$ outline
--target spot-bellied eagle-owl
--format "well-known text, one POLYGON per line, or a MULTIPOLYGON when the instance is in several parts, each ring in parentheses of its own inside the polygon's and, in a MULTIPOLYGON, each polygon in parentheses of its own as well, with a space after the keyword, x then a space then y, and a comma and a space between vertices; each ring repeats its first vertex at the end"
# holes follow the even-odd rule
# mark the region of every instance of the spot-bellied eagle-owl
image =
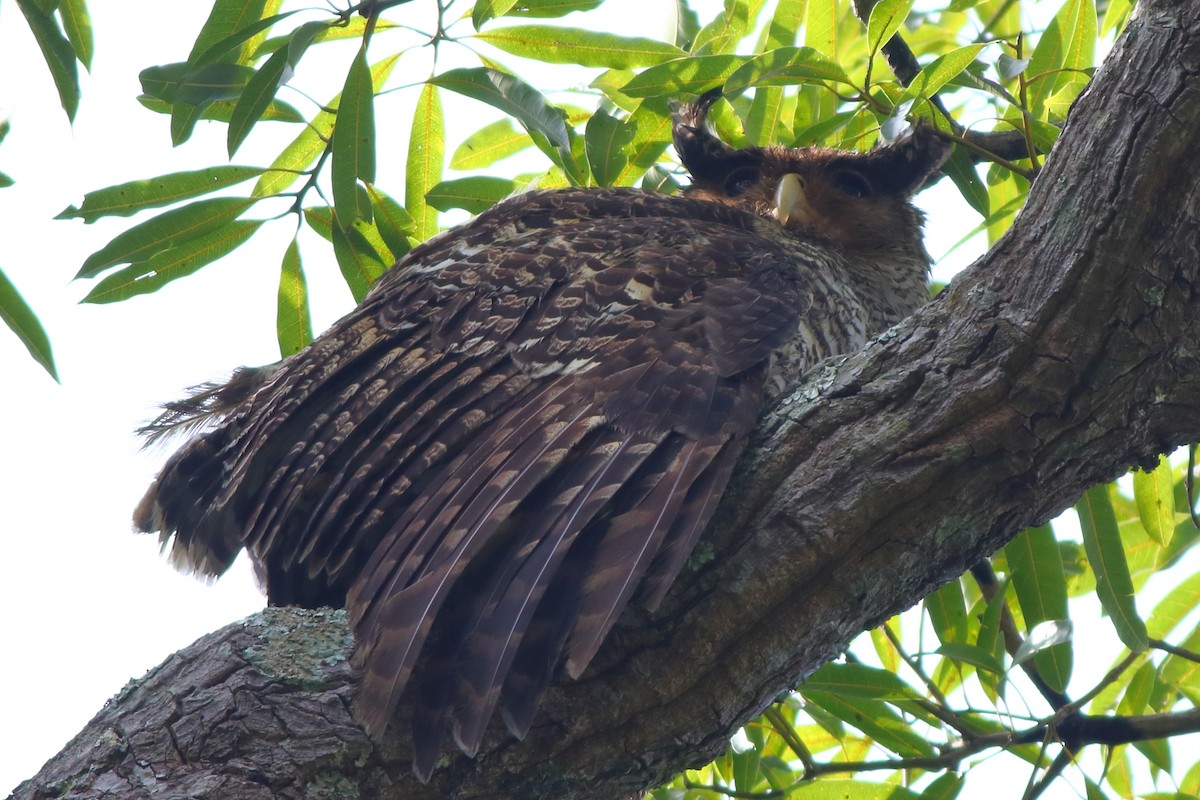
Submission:
POLYGON ((379 280, 362 304, 304 350, 269 367, 239 370, 225 385, 202 387, 146 428, 152 437, 198 423, 212 426, 170 458, 134 514, 138 530, 159 533, 175 566, 209 576, 222 574, 242 548, 249 552, 272 605, 347 606, 361 675, 355 713, 377 735, 390 723, 402 694, 412 693, 416 772, 427 779, 448 726, 462 750, 474 755, 495 709, 518 738, 526 733, 544 691, 560 671, 578 678, 631 598, 654 609, 679 573, 716 506, 740 452, 764 407, 820 359, 855 349, 926 301, 929 260, 911 197, 943 162, 948 148, 928 127, 871 153, 773 147, 735 150, 709 134, 704 122, 715 93, 675 111, 673 143, 694 184, 679 197, 623 188, 534 191, 516 196, 415 248, 379 280))

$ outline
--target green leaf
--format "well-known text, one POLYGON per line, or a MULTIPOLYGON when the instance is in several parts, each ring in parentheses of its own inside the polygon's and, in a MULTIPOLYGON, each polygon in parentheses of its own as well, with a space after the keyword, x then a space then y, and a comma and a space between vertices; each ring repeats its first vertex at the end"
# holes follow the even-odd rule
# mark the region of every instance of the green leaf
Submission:
POLYGON ((489 20, 504 15, 516 4, 517 0, 477 0, 472 9, 472 22, 476 32, 489 20))
POLYGON ((397 259, 410 250, 410 237, 414 237, 415 224, 412 218, 397 201, 369 183, 366 188, 372 205, 373 221, 383 243, 397 259))
POLYGON ((195 68, 185 61, 170 64, 148 67, 139 74, 143 92, 148 96, 162 100, 173 105, 184 105, 197 106, 218 100, 236 98, 256 72, 251 67, 237 64, 211 63, 195 68))
POLYGON ((941 169, 952 180, 966 202, 983 217, 988 218, 990 211, 990 200, 987 188, 981 180, 965 148, 955 147, 941 169))
POLYGON ((947 772, 938 777, 921 792, 920 800, 955 800, 962 791, 964 784, 964 778, 951 772, 947 772))
POLYGON ((304 274, 297 241, 293 239, 286 250, 283 259, 277 297, 277 335, 281 357, 287 357, 304 348, 313 338, 313 334, 307 292, 307 283, 304 274))
POLYGON ((974 645, 953 642, 944 644, 934 651, 950 659, 964 663, 998 676, 1003 674, 1004 670, 1003 666, 990 649, 974 645))
POLYGON ((787 800, 919 800, 924 796, 904 787, 889 783, 874 783, 861 780, 843 779, 831 779, 803 783, 787 792, 787 800))
POLYGON ((461 179, 439 182, 426 193, 425 198, 428 204, 441 211, 457 208, 464 209, 474 214, 482 212, 511 194, 517 187, 516 182, 509 179, 487 176, 475 176, 461 179))
POLYGON ((923 602, 925 610, 928 614, 936 636, 944 644, 955 642, 965 643, 968 638, 968 625, 966 605, 960 581, 956 579, 946 584, 933 593, 927 596, 923 602))
POLYGON ((919 699, 921 695, 896 675, 886 670, 859 664, 829 662, 818 668, 800 686, 801 691, 819 691, 844 697, 862 697, 886 700, 898 700, 919 699))
POLYGON ((611 186, 618 177, 628 160, 625 154, 625 149, 632 141, 636 131, 620 120, 612 116, 602 109, 598 109, 588 122, 585 131, 585 145, 586 155, 594 181, 599 186, 611 186))
POLYGON ((555 147, 569 149, 570 143, 562 113, 550 105, 537 90, 515 77, 491 68, 464 68, 451 70, 430 79, 429 83, 464 95, 488 104, 513 117, 531 133, 540 133, 555 147))
POLYGON ((1178 583, 1155 607, 1146 622, 1148 635, 1153 638, 1164 639, 1176 629, 1200 604, 1200 573, 1195 573, 1178 583))
POLYGON ((1072 71, 1091 67, 1094 63, 1094 51, 1097 35, 1097 17, 1093 0, 1066 0, 1040 38, 1030 57, 1030 63, 1026 73, 1028 77, 1028 102, 1033 115, 1042 118, 1045 101, 1056 94, 1071 77, 1072 71))
POLYGON ((333 225, 331 229, 332 243, 336 260, 356 303, 361 302, 378 277, 390 266, 363 236, 357 228, 351 227, 345 230, 339 225, 333 225))
POLYGON ((254 126, 263 116, 270 107, 279 88, 283 84, 290 69, 294 68, 313 41, 330 28, 326 22, 315 21, 302 25, 286 37, 286 46, 281 46, 255 74, 248 82, 231 115, 227 135, 227 149, 231 158, 254 126))
POLYGON ((1134 495, 1140 521, 1148 536, 1162 547, 1170 541, 1175 525, 1174 482, 1172 468, 1167 457, 1162 455, 1156 468, 1150 473, 1139 470, 1133 471, 1133 481, 1134 495))
POLYGON ((533 146, 532 140, 526 132, 517 130, 510 119, 501 119, 487 125, 472 134, 460 144, 451 157, 450 167, 457 170, 467 170, 487 167, 505 158, 533 146))
POLYGON ((59 14, 62 21, 63 30, 73 49, 76 57, 89 71, 94 54, 94 41, 92 24, 85 0, 62 0, 59 6, 59 14))
POLYGON ((59 213, 55 219, 82 219, 89 224, 102 217, 127 216, 146 209, 164 206, 189 198, 206 194, 235 185, 263 173, 263 168, 234 165, 224 165, 199 170, 173 173, 152 178, 137 180, 89 192, 78 208, 71 206, 59 213))
POLYGON ((17 0, 18 6, 26 18, 53 78, 61 104, 69 120, 73 121, 78 108, 80 94, 76 64, 76 53, 71 43, 60 29, 55 18, 41 8, 32 0, 17 0))
POLYGON ((628 37, 586 29, 541 25, 523 25, 501 28, 477 34, 477 38, 503 51, 519 56, 549 63, 576 64, 587 67, 604 67, 622 69, 655 65, 685 55, 684 51, 672 45, 648 38, 628 37))
POLYGON ((759 87, 755 91, 746 120, 746 138, 750 143, 761 146, 772 144, 780 140, 779 129, 782 121, 783 93, 782 87, 759 87))
POLYGON ((273 100, 288 66, 288 53, 286 49, 281 49, 272 55, 247 83, 245 88, 238 99, 231 115, 227 133, 227 152, 231 158, 273 100))
POLYGON ((117 235, 107 244, 86 259, 76 278, 89 278, 108 268, 124 263, 144 262, 159 252, 191 240, 197 239, 228 225, 256 201, 250 198, 225 197, 203 200, 164 212, 117 235))
POLYGON ((671 140, 672 123, 664 100, 656 99, 643 102, 627 121, 626 125, 633 130, 633 136, 626 150, 628 162, 614 181, 614 185, 623 186, 633 185, 658 159, 666 149, 671 140))
MULTIPOLYGON (((375 179, 375 135, 372 81, 366 59, 365 48, 361 48, 349 69, 337 112, 332 145, 332 189, 337 221, 344 229, 357 219, 370 219, 371 210, 365 196, 358 191, 359 181, 373 183, 375 179)), ((441 167, 441 148, 437 147, 438 171, 441 167)), ((441 137, 440 104, 438 108, 439 124, 436 134, 441 137)), ((432 131, 427 130, 423 132, 427 137, 432 131)), ((418 115, 423 110, 418 105, 418 115)), ((410 158, 413 152, 410 146, 410 158)))
POLYGON ((602 4, 602 0, 521 0, 521 2, 507 11, 505 16, 515 16, 535 18, 558 18, 577 11, 587 11, 596 9, 602 4))
POLYGON ((718 55, 731 53, 747 32, 750 10, 746 0, 725 0, 723 12, 698 32, 691 46, 691 53, 698 55, 718 55))
POLYGON ((868 698, 842 696, 808 689, 802 683, 797 690, 807 699, 869 736, 877 743, 903 757, 922 756, 931 756, 935 753, 932 745, 911 727, 897 714, 881 701, 868 698))
MULTIPOLYGON (((266 112, 262 116, 262 120, 292 123, 306 123, 304 116, 292 106, 275 99, 269 105, 266 112)), ((236 101, 214 101, 200 109, 199 119, 211 120, 229 123, 232 118, 232 113, 236 106, 236 101)), ((170 115, 174 107, 164 101, 143 94, 135 98, 142 106, 156 113, 170 115)))
POLYGON ((783 47, 789 47, 795 45, 797 32, 802 22, 806 7, 806 0, 779 0, 770 22, 764 30, 757 52, 765 52, 783 47))
POLYGON ((209 45, 204 51, 189 57, 189 63, 197 66, 210 63, 229 62, 248 64, 250 58, 246 43, 269 30, 273 25, 297 12, 292 11, 263 18, 242 27, 209 45))
POLYGON ((727 80, 724 91, 727 96, 735 96, 751 86, 790 86, 796 84, 813 83, 821 85, 828 81, 850 84, 850 80, 845 72, 837 63, 810 47, 782 48, 756 57, 734 72, 727 80))
MULTIPOLYGON (((191 49, 188 60, 194 61, 214 45, 250 25, 262 19, 267 10, 268 0, 216 0, 191 49)), ((254 50, 253 41, 247 41, 239 53, 229 53, 224 57, 231 61, 243 62, 254 50)))
POLYGON ((940 56, 923 68, 913 81, 905 90, 900 102, 921 97, 929 98, 939 91, 944 85, 964 72, 987 43, 978 43, 958 48, 940 56))
POLYGON ((84 297, 83 302, 94 303, 108 303, 155 291, 171 281, 191 274, 232 251, 249 239, 262 224, 261 220, 233 221, 206 234, 158 251, 146 260, 139 261, 104 278, 84 297))
MULTIPOLYGON (((285 190, 300 177, 319 157, 332 135, 334 124, 334 114, 324 110, 319 112, 298 136, 276 157, 269 170, 257 183, 252 193, 256 197, 270 196, 285 190)), ((371 69, 372 86, 375 93, 380 90, 403 53, 395 53, 374 64, 371 69)), ((335 108, 340 104, 341 98, 340 94, 325 104, 326 108, 335 108)))
POLYGON ((1106 486, 1101 485, 1090 488, 1075 506, 1080 520, 1086 554, 1097 581, 1097 595, 1103 608, 1112 620, 1117 633, 1123 643, 1133 652, 1142 652, 1148 647, 1146 626, 1137 614, 1134 604, 1134 591, 1123 545, 1106 486))
POLYGON ((700 94, 724 82, 740 68, 750 61, 749 57, 732 55, 704 55, 676 59, 644 70, 623 86, 621 92, 631 97, 649 97, 676 96, 682 94, 700 94))
MULTIPOLYGON (((1046 525, 1026 530, 1004 547, 1010 570, 1010 575, 1024 619, 1027 635, 1040 623, 1068 619, 1067 589, 1060 554, 1053 532, 1046 525)), ((1046 682, 1056 691, 1063 692, 1068 684, 1072 669, 1072 652, 1069 644, 1056 644, 1033 655, 1035 663, 1046 682)))
POLYGON ((59 381, 48 336, 36 315, 20 294, 16 287, 0 269, 0 318, 25 346, 30 354, 50 375, 55 381, 59 381))
POLYGON ((435 83, 427 83, 421 93, 413 118, 406 169, 406 179, 405 208, 414 221, 415 236, 420 240, 425 240, 438 232, 438 216, 436 210, 426 201, 426 195, 433 186, 440 182, 444 163, 444 121, 441 103, 435 83))
POLYGON ((899 29, 907 17, 915 0, 881 0, 872 8, 868 22, 868 48, 870 55, 874 56, 891 38, 899 29))

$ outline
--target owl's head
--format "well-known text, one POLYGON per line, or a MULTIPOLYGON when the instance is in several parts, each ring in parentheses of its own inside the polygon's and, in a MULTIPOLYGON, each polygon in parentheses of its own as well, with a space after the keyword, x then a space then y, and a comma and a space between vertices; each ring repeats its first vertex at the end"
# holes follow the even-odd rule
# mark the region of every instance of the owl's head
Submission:
POLYGON ((707 112, 721 96, 718 89, 676 108, 673 121, 674 144, 681 161, 694 180, 687 194, 731 205, 762 216, 774 218, 787 229, 810 239, 828 242, 846 253, 871 259, 915 248, 922 254, 920 230, 922 217, 910 200, 947 158, 951 147, 930 128, 921 124, 899 140, 865 153, 824 148, 753 147, 737 150, 717 139, 706 127, 707 112))

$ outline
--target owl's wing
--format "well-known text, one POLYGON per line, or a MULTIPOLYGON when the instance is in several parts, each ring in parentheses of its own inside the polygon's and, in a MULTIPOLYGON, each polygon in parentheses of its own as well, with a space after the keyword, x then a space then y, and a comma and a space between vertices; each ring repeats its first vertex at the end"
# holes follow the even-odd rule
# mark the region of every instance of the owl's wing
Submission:
POLYGON ((228 553, 244 543, 260 566, 272 603, 320 603, 345 590, 363 675, 356 700, 358 715, 372 733, 384 730, 411 678, 417 687, 417 773, 431 771, 447 709, 459 746, 473 754, 498 703, 512 732, 522 737, 558 663, 579 676, 636 590, 654 606, 676 576, 709 519, 761 408, 767 360, 796 330, 798 316, 811 301, 784 253, 756 233, 756 218, 712 203, 616 190, 535 194, 513 200, 416 250, 382 279, 363 305, 304 351, 278 366, 226 422, 175 456, 158 481, 159 518, 181 546, 228 553), (187 487, 193 500, 168 507, 187 487))

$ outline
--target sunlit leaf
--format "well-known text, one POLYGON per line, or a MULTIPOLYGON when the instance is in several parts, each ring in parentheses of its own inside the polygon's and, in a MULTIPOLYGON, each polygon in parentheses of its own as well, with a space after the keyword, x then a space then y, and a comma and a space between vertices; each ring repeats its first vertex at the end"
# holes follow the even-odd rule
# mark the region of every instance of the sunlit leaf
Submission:
POLYGON ((516 16, 534 18, 557 18, 573 12, 594 10, 602 4, 602 0, 521 0, 508 10, 504 16, 516 16))
POLYGON ((954 642, 941 645, 936 652, 948 658, 968 664, 995 675, 1002 675, 1004 670, 1002 665, 990 648, 954 642))
MULTIPOLYGON (((261 20, 268 11, 269 0, 216 0, 189 53, 188 60, 194 62, 215 45, 245 28, 261 20)), ((245 63, 245 59, 254 51, 255 43, 253 39, 247 39, 238 51, 226 53, 219 57, 232 63, 245 63)))
MULTIPOLYGON (((304 171, 312 165, 324 150, 334 128, 334 113, 323 110, 315 116, 311 122, 273 161, 269 171, 257 183, 252 193, 256 197, 270 196, 285 190, 303 175, 304 171)), ((399 60, 401 53, 396 53, 382 59, 371 67, 372 86, 374 91, 378 92, 399 60)), ((340 94, 325 105, 336 108, 341 100, 340 94)))
POLYGON ((691 45, 691 52, 696 55, 719 55, 732 53, 739 42, 746 34, 749 20, 749 4, 744 0, 725 0, 723 11, 698 32, 691 45))
POLYGON ((105 216, 128 216, 143 210, 168 205, 186 199, 220 190, 237 184, 263 173, 263 168, 234 165, 222 165, 199 170, 173 173, 152 178, 136 180, 86 193, 79 207, 70 206, 58 214, 55 219, 82 219, 87 224, 105 216))
POLYGON ((968 633, 967 612, 960 581, 954 579, 926 597, 923 602, 924 608, 929 617, 935 633, 943 644, 954 642, 966 642, 968 633))
POLYGON ((1148 473, 1141 470, 1133 471, 1134 495, 1140 521, 1149 537, 1161 546, 1169 542, 1175 526, 1174 483, 1172 468, 1168 458, 1163 456, 1154 470, 1148 473))
POLYGON ((144 262, 160 251, 203 237, 213 231, 226 227, 256 201, 249 198, 227 197, 202 200, 179 208, 168 210, 117 235, 110 242, 87 258, 76 277, 81 278, 91 277, 108 268, 123 263, 144 262))
POLYGON ((489 68, 453 69, 430 79, 429 83, 448 89, 491 105, 516 119, 531 133, 538 133, 545 137, 554 147, 569 148, 570 144, 562 113, 551 106, 538 91, 514 76, 489 68))
POLYGON ((366 187, 372 205, 373 221, 381 239, 396 259, 410 250, 410 238, 415 239, 415 223, 406 210, 394 199, 371 184, 366 187))
POLYGON ((313 335, 306 282, 297 242, 294 238, 287 247, 282 263, 277 298, 277 320, 276 327, 281 356, 285 357, 293 354, 304 348, 313 339, 313 335))
POLYGON ((196 106, 218 100, 237 97, 255 73, 252 67, 237 64, 211 63, 194 68, 185 62, 147 67, 139 75, 143 92, 147 95, 174 105, 182 104, 196 106))
MULTIPOLYGON (((1005 546, 1004 553, 1008 560, 1011 582, 1015 590, 1029 636, 1024 644, 1030 657, 1037 653, 1036 663, 1040 673, 1050 686, 1060 692, 1065 691, 1072 671, 1072 654, 1070 646, 1052 646, 1055 642, 1035 642, 1033 632, 1038 624, 1064 622, 1068 617, 1067 591, 1063 568, 1054 534, 1046 525, 1026 530, 1005 546)), ((1065 625, 1066 631, 1069 636, 1069 625, 1065 625)), ((1062 629, 1056 629, 1052 638, 1062 629)))
POLYGON ((230 119, 227 135, 227 150, 231 157, 255 125, 270 106, 280 86, 287 80, 291 70, 315 37, 328 28, 325 22, 310 22, 300 27, 289 36, 288 46, 278 49, 247 83, 237 102, 230 119))
POLYGON ((1030 58, 1029 66, 1026 72, 1028 83, 1028 103, 1034 115, 1040 117, 1046 100, 1054 95, 1071 78, 1072 70, 1080 70, 1093 66, 1097 29, 1096 9, 1093 0, 1066 0, 1042 34, 1030 58))
POLYGON ((920 697, 919 693, 892 672, 860 664, 829 662, 818 668, 800 686, 801 692, 820 691, 847 697, 863 697, 887 700, 915 699, 920 697))
POLYGON ((864 733, 880 745, 902 756, 930 756, 934 754, 933 746, 884 703, 875 699, 837 695, 815 690, 809 690, 802 683, 797 689, 807 700, 818 705, 864 733))
POLYGON ((451 168, 459 170, 477 169, 490 166, 496 162, 533 146, 532 140, 526 132, 517 130, 510 119, 502 119, 485 126, 468 137, 453 153, 450 160, 451 168))
POLYGON ((613 183, 618 186, 632 185, 654 164, 666 149, 671 139, 671 122, 665 101, 658 99, 643 102, 626 123, 633 131, 633 136, 626 150, 628 161, 613 183))
POLYGON ((51 344, 37 316, 2 270, 0 270, 0 318, 25 346, 33 359, 38 363, 57 381, 59 380, 54 361, 51 344))
POLYGON ((89 71, 94 54, 94 42, 92 22, 85 0, 62 0, 58 8, 64 32, 71 45, 77 59, 89 71))
POLYGON ((479 30, 488 20, 504 15, 516 4, 517 0, 477 0, 472 9, 472 22, 475 29, 479 30))
POLYGON ((1141 652, 1147 648, 1147 631, 1134 606, 1134 591, 1122 542, 1106 486, 1102 485, 1090 488, 1075 506, 1083 533, 1083 539, 1089 562, 1096 576, 1098 599, 1112 621, 1121 641, 1134 652, 1141 652))
POLYGON ((645 69, 623 86, 620 91, 631 97, 644 97, 677 96, 681 94, 699 94, 722 83, 749 61, 749 57, 732 55, 688 56, 645 69))
POLYGON ((620 120, 612 116, 602 109, 598 109, 588 122, 585 131, 585 144, 586 154, 592 176, 597 186, 612 186, 627 162, 625 149, 632 141, 636 130, 620 120))
MULTIPOLYGON (((344 229, 358 219, 370 219, 371 209, 364 193, 359 191, 359 181, 373 183, 375 179, 375 131, 372 81, 364 47, 358 53, 348 72, 336 115, 332 146, 332 189, 337 221, 344 229)), ((441 129, 439 104, 437 110, 438 128, 417 130, 415 117, 413 136, 438 136, 437 156, 439 172, 441 167, 441 129)), ((434 117, 423 114, 428 110, 419 105, 417 111, 423 122, 432 122, 434 117)), ((414 152, 410 145, 410 158, 414 152)))
POLYGON ((733 96, 752 86, 789 86, 800 83, 810 83, 823 84, 828 81, 850 84, 850 79, 840 65, 810 47, 781 48, 756 57, 738 69, 728 78, 725 88, 726 95, 733 96))
POLYGON ((354 226, 344 230, 340 225, 331 225, 331 236, 334 253, 341 272, 356 302, 361 302, 370 288, 378 278, 390 265, 384 258, 363 236, 354 226))
POLYGON ((1165 638, 1175 630, 1200 604, 1200 573, 1194 573, 1182 581, 1168 592, 1157 604, 1146 621, 1147 632, 1150 637, 1161 639, 1165 638))
POLYGON ((435 84, 428 82, 422 90, 413 117, 406 170, 405 208, 413 220, 415 236, 422 241, 438 232, 438 217, 436 209, 427 202, 426 193, 440 182, 444 163, 444 121, 441 101, 435 84))
POLYGON ((907 17, 915 0, 880 0, 872 8, 868 22, 868 49, 871 54, 877 53, 891 38, 899 29, 907 17))
POLYGON ((425 198, 428 204, 441 211, 446 211, 452 208, 461 208, 473 213, 480 213, 512 193, 517 187, 516 182, 510 179, 488 176, 475 176, 466 178, 439 182, 426 193, 425 198))
POLYGON ((590 67, 603 67, 621 69, 654 65, 685 55, 678 47, 652 39, 622 36, 593 30, 545 25, 524 25, 500 28, 477 34, 477 38, 508 53, 549 63, 574 64, 590 67))
POLYGON ((958 48, 942 55, 924 67, 904 92, 901 98, 908 99, 923 97, 931 97, 941 89, 950 81, 966 70, 986 44, 978 43, 958 48))
POLYGON ((158 251, 148 259, 138 261, 107 276, 96 284, 82 301, 90 303, 108 303, 155 291, 173 280, 192 274, 202 267, 231 252, 250 238, 263 222, 259 220, 232 221, 206 234, 158 251))

